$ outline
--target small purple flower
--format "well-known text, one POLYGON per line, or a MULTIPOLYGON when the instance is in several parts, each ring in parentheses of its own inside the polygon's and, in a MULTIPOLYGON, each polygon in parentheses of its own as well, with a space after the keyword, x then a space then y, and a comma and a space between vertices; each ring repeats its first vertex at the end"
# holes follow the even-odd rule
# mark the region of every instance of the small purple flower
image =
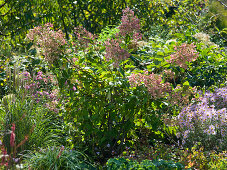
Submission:
POLYGON ((73 90, 76 91, 76 87, 74 86, 73 85, 73 90))
POLYGON ((19 162, 19 158, 13 158, 13 160, 16 164, 17 163, 19 162))
POLYGON ((216 126, 210 125, 209 128, 208 132, 209 130, 211 134, 214 135, 216 134, 215 127, 216 126))
POLYGON ((31 74, 30 73, 26 71, 22 73, 25 77, 27 77, 31 74))
POLYGON ((126 150, 129 150, 130 148, 131 147, 127 147, 126 145, 126 150))
POLYGON ((42 76, 38 75, 36 78, 36 80, 42 80, 43 79, 42 76))
POLYGON ((184 133, 183 139, 184 137, 184 139, 188 138, 188 135, 190 131, 188 130, 187 129, 184 133))
POLYGON ((42 96, 43 94, 43 92, 39 91, 37 93, 42 96))
POLYGON ((30 89, 30 86, 29 85, 25 85, 25 89, 30 89))

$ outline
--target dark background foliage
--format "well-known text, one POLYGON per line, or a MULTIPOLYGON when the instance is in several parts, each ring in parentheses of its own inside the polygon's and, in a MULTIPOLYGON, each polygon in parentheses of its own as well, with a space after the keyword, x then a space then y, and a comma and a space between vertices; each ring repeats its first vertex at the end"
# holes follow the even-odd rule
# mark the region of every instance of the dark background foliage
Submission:
MULTIPOLYGON (((177 29, 182 29, 190 23, 195 24, 199 23, 198 17, 205 12, 203 8, 206 1, 197 0, 193 2, 193 6, 189 6, 190 1, 184 1, 180 0, 174 1, 140 0, 122 0, 118 1, 110 0, 103 1, 101 0, 79 1, 71 0, 0 0, 0 41, 3 51, 5 44, 10 44, 13 48, 17 48, 21 46, 24 48, 26 47, 23 41, 28 30, 36 26, 50 22, 54 24, 54 27, 58 28, 64 31, 66 35, 66 38, 69 38, 69 34, 73 32, 73 28, 80 25, 84 27, 89 31, 93 33, 99 33, 101 29, 108 25, 114 25, 119 23, 123 9, 127 7, 127 6, 134 10, 137 16, 141 19, 142 25, 142 30, 148 31, 156 25, 162 25, 162 30, 166 29, 170 30, 174 27, 177 29)), ((225 6, 217 1, 211 1, 210 3, 211 13, 206 14, 207 20, 207 24, 201 23, 199 24, 204 26, 204 29, 208 29, 210 25, 216 24, 217 31, 215 30, 219 36, 224 36, 222 31, 226 26, 225 17, 226 19, 226 13, 225 6)))

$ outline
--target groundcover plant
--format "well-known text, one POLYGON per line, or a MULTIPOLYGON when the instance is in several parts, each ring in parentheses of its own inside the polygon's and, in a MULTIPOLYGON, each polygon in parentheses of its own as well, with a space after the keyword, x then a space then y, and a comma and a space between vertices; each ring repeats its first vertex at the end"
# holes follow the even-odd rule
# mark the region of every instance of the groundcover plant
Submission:
MULTIPOLYGON (((1 62, 0 70, 1 96, 0 110, 1 130, 1 167, 7 169, 21 168, 26 169, 154 169, 209 169, 216 168, 221 169, 226 167, 226 124, 227 90, 227 61, 225 43, 225 29, 220 30, 220 18, 212 20, 208 18, 211 14, 209 1, 173 1, 165 2, 144 0, 139 4, 134 4, 127 1, 122 11, 122 17, 113 25, 108 25, 95 33, 90 29, 94 27, 76 23, 76 28, 67 27, 69 23, 64 18, 66 6, 60 7, 62 11, 62 20, 64 29, 60 29, 58 24, 45 22, 28 29, 23 41, 25 45, 11 53, 5 48, 10 48, 10 42, 5 39, 4 52, 0 52, 1 62), (148 5, 149 9, 155 7, 151 14, 144 9, 142 5, 148 5), (150 16, 154 23, 146 24, 150 16), (207 34, 212 30, 214 34, 207 34)), ((71 4, 73 9, 81 9, 85 19, 91 17, 92 11, 83 9, 84 3, 77 1, 72 3, 67 0, 66 4, 71 4)), ((0 9, 7 10, 11 4, 7 2, 0 2, 0 9)))

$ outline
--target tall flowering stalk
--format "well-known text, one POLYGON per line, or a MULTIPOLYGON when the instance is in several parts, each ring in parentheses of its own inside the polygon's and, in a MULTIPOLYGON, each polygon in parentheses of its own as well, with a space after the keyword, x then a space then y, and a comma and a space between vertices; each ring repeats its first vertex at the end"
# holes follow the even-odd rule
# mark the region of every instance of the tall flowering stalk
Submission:
POLYGON ((123 15, 121 19, 121 23, 119 27, 118 26, 119 32, 118 34, 117 32, 115 39, 108 39, 104 44, 106 48, 106 54, 105 56, 107 61, 110 61, 108 60, 113 59, 114 63, 113 63, 115 67, 118 67, 120 62, 126 60, 130 55, 128 51, 127 50, 134 46, 136 47, 138 45, 136 45, 138 40, 142 39, 142 36, 140 32, 140 20, 135 16, 134 15, 134 11, 129 8, 127 8, 123 10, 123 15))
POLYGON ((176 65, 185 69, 187 69, 187 65, 188 63, 196 60, 198 56, 197 52, 195 48, 196 46, 192 44, 185 44, 185 43, 179 46, 176 46, 174 49, 177 51, 169 57, 172 57, 168 60, 166 61, 169 63, 176 65))
POLYGON ((10 139, 10 146, 13 148, 15 144, 15 136, 16 138, 15 131, 15 124, 12 124, 11 131, 12 129, 10 139))
POLYGON ((27 35, 27 38, 32 41, 34 41, 34 45, 44 54, 46 60, 51 64, 52 64, 59 59, 59 55, 61 55, 63 51, 62 50, 62 46, 66 44, 66 43, 63 32, 61 30, 55 31, 51 28, 53 28, 53 25, 49 23, 43 26, 39 26, 34 28, 35 29, 31 29, 27 35))

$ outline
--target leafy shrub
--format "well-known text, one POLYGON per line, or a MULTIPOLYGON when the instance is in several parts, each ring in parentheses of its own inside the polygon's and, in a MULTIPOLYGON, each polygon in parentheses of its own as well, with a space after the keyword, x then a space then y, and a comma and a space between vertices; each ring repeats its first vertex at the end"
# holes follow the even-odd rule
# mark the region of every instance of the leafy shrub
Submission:
MULTIPOLYGON (((145 43, 140 42, 141 37, 139 20, 128 7, 123 12, 123 16, 119 27, 104 30, 99 38, 81 27, 75 28, 75 43, 72 39, 66 42, 61 31, 55 31, 48 25, 41 27, 36 27, 28 33, 28 37, 40 50, 54 75, 56 76, 61 96, 61 102, 57 102, 59 110, 59 114, 63 117, 71 134, 69 141, 73 148, 76 146, 84 148, 88 147, 87 153, 96 160, 103 162, 110 157, 119 154, 126 145, 132 145, 136 139, 141 127, 145 127, 153 132, 160 132, 164 126, 162 116, 165 114, 172 114, 177 115, 179 109, 190 102, 193 94, 197 89, 190 87, 191 83, 186 75, 196 75, 193 69, 203 62, 208 52, 203 49, 199 46, 200 44, 193 45, 192 28, 187 30, 188 34, 184 40, 179 37, 184 34, 175 35, 178 39, 167 42, 153 38, 151 42, 145 43), (44 41, 46 33, 50 33, 48 41, 44 41), (110 29, 110 33, 105 32, 110 29), (196 52, 201 52, 201 55, 196 52)), ((38 93, 43 95, 47 91, 42 88, 38 93)), ((48 101, 45 95, 43 102, 48 101)), ((39 71, 37 77, 42 77, 39 71)), ((216 53, 212 58, 217 58, 216 53)))
POLYGON ((171 145, 165 144, 159 141, 154 141, 156 142, 152 145, 154 146, 142 144, 144 145, 138 145, 138 143, 135 144, 137 145, 132 148, 129 148, 127 147, 120 156, 128 159, 133 160, 140 162, 146 159, 155 160, 160 160, 158 159, 167 160, 171 160, 175 162, 178 162, 180 159, 180 157, 177 157, 183 153, 177 146, 178 145, 171 145))
POLYGON ((59 147, 52 146, 45 149, 40 148, 40 150, 39 151, 31 152, 25 155, 24 154, 24 159, 23 163, 25 168, 28 168, 36 170, 45 169, 55 169, 53 170, 66 169, 74 170, 83 169, 95 169, 89 162, 86 156, 79 152, 75 150, 70 150, 66 148, 63 147, 65 146, 59 147))
MULTIPOLYGON (((60 92, 62 96, 61 111, 66 121, 73 132, 72 143, 78 141, 82 147, 86 146, 93 149, 88 151, 96 160, 103 160, 121 152, 125 145, 131 145, 137 128, 144 125, 152 130, 153 132, 161 129, 163 125, 161 115, 168 112, 172 109, 176 112, 177 105, 182 106, 190 101, 193 90, 185 80, 186 70, 193 60, 197 59, 196 47, 192 44, 181 43, 174 48, 172 44, 169 48, 165 46, 153 56, 149 54, 144 57, 142 52, 135 51, 140 45, 141 34, 139 21, 132 10, 126 8, 123 12, 122 20, 119 27, 113 29, 110 34, 102 33, 100 37, 96 39, 91 33, 80 27, 76 29, 76 43, 68 43, 69 47, 58 45, 54 46, 50 46, 53 50, 45 50, 46 47, 39 43, 43 38, 47 31, 51 31, 51 35, 58 35, 58 31, 52 30, 49 26, 39 27, 35 28, 29 32, 28 37, 37 37, 37 39, 29 38, 38 46, 56 77, 60 88, 60 92), (146 67, 143 61, 146 56, 150 64, 146 67), (51 51, 60 51, 53 55, 51 51), (188 56, 182 61, 181 61, 184 56, 188 56), (70 48, 68 51, 62 48, 70 48), (76 54, 72 51, 76 49, 76 54), (183 86, 177 85, 182 83, 183 86), (143 120, 142 123, 137 123, 143 120)), ((57 38, 52 38, 50 43, 57 44, 59 43, 57 38)))
POLYGON ((182 144, 186 146, 191 147, 197 142, 201 142, 202 146, 207 150, 218 149, 222 150, 226 150, 226 117, 227 97, 226 99, 227 93, 227 87, 216 89, 213 93, 207 92, 200 99, 198 103, 190 105, 184 108, 178 116, 176 121, 178 126, 179 133, 176 135, 182 139, 182 144))
POLYGON ((185 149, 182 151, 181 152, 182 155, 180 155, 180 162, 184 164, 185 166, 185 168, 207 169, 208 167, 209 158, 207 154, 204 152, 204 148, 198 143, 197 143, 190 149, 185 149))
POLYGON ((222 169, 222 167, 225 167, 227 162, 226 161, 226 151, 220 152, 218 155, 216 151, 210 151, 208 152, 204 151, 204 147, 199 143, 197 143, 190 149, 184 149, 179 151, 181 152, 178 152, 180 160, 178 161, 181 163, 186 166, 185 167, 185 168, 192 169, 211 169, 211 167, 215 169, 222 169))
POLYGON ((191 86, 199 86, 200 88, 204 88, 208 89, 209 87, 214 86, 219 87, 220 84, 224 84, 227 80, 226 78, 227 70, 226 72, 227 68, 226 64, 227 59, 225 50, 222 48, 218 48, 220 47, 210 41, 209 35, 200 32, 200 33, 195 34, 194 37, 196 37, 196 41, 198 41, 196 44, 199 55, 196 61, 191 64, 188 71, 187 72, 187 79, 189 82, 191 86))
POLYGON ((175 163, 171 161, 159 160, 152 160, 154 161, 148 160, 144 160, 141 162, 140 163, 136 161, 132 161, 128 159, 120 158, 112 158, 114 159, 109 159, 107 163, 107 169, 115 170, 120 169, 118 170, 129 169, 163 169, 161 168, 168 169, 179 169, 179 170, 184 168, 184 166, 179 163, 175 163))
MULTIPOLYGON (((90 148, 87 152, 99 161, 103 161, 114 154, 120 153, 125 144, 130 145, 130 140, 132 132, 135 126, 134 119, 138 113, 150 119, 150 125, 154 130, 158 128, 160 122, 155 122, 156 114, 150 106, 151 98, 146 92, 141 92, 140 89, 130 88, 126 70, 130 71, 130 63, 133 62, 129 60, 130 54, 128 51, 128 44, 134 42, 136 43, 140 38, 138 18, 134 16, 133 11, 127 8, 124 13, 122 24, 119 28, 119 33, 116 33, 111 40, 98 41, 104 43, 94 43, 97 41, 85 41, 90 39, 93 36, 84 29, 76 29, 82 33, 76 33, 78 42, 76 44, 82 44, 81 38, 84 40, 86 50, 77 48, 78 52, 70 55, 66 53, 65 55, 53 56, 44 52, 45 58, 49 63, 54 74, 56 75, 62 96, 66 104, 62 104, 61 110, 66 121, 73 131, 72 138, 74 145, 78 144, 90 148), (133 20, 129 28, 121 26, 133 20), (131 32, 124 32, 127 28, 131 32), (118 42, 115 44, 110 44, 110 42, 118 42), (89 37, 80 37, 82 36, 88 36, 89 37), (48 59, 54 57, 54 59, 48 59)), ((43 32, 42 26, 34 29, 43 32)), ((161 105, 160 100, 153 105, 161 105)), ((36 31, 33 37, 40 35, 36 31)), ((36 38, 35 43, 40 42, 36 38)), ((61 46, 55 46, 60 48, 61 52, 61 46)), ((33 33, 34 31, 29 32, 29 34, 33 33)), ((44 28, 44 33, 47 31, 44 28)), ((52 35, 55 35, 54 30, 52 35)), ((55 44, 56 39, 53 39, 55 44)), ((151 99, 155 101, 157 99, 151 99)), ((38 46, 42 48, 43 46, 38 46)))

